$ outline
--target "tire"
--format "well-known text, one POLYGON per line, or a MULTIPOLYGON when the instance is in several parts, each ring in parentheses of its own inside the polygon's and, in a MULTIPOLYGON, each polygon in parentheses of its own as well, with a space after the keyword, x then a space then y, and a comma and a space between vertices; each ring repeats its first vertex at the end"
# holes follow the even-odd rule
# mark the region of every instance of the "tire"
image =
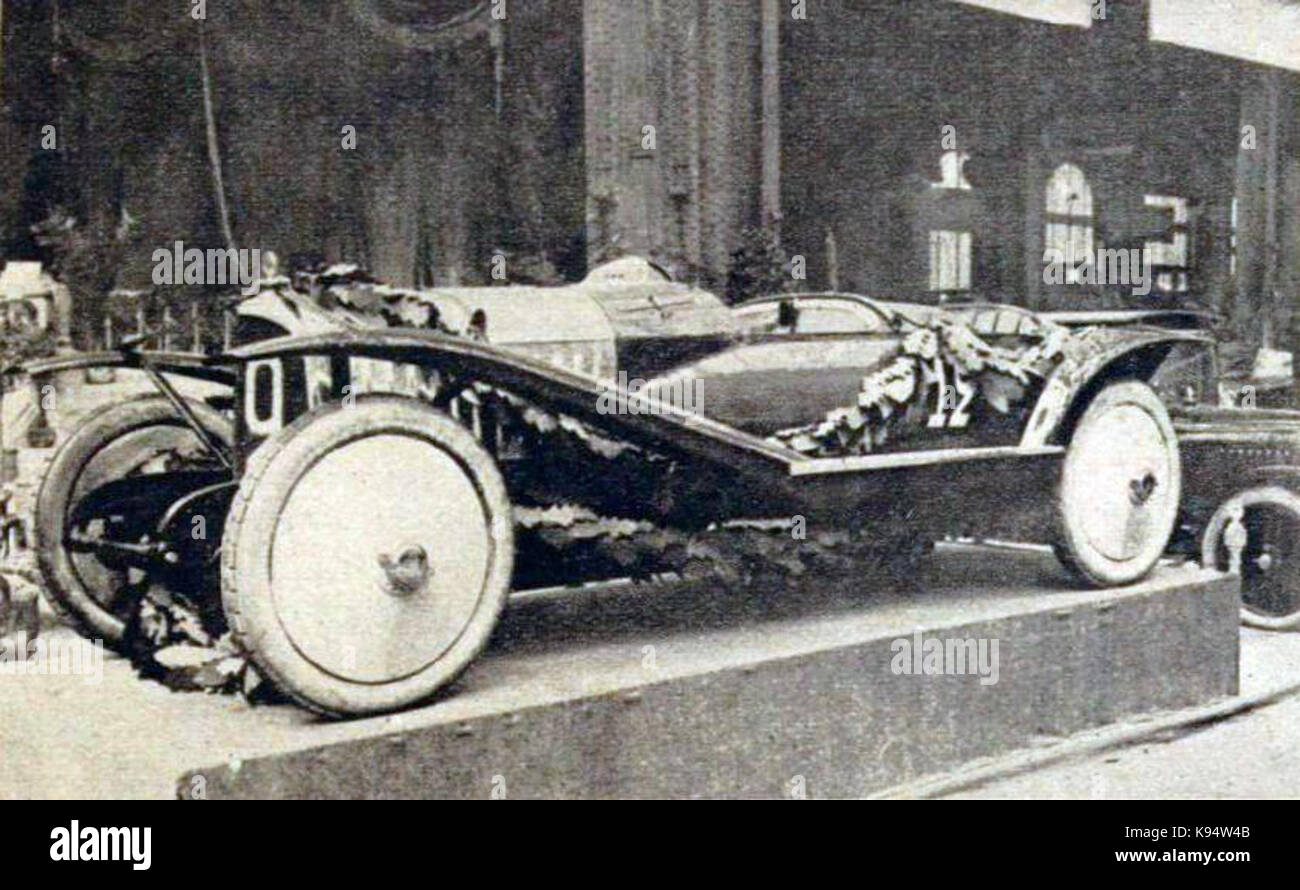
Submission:
POLYGON ((1202 540, 1202 565, 1224 571, 1233 567, 1223 538, 1231 516, 1236 512, 1247 533, 1240 566, 1242 593, 1241 622, 1248 626, 1271 630, 1294 630, 1300 627, 1300 495, 1279 486, 1264 486, 1235 494, 1220 506, 1207 524, 1202 540))
POLYGON ((1105 386, 1087 407, 1070 438, 1057 487, 1055 509, 1055 550, 1064 566, 1093 587, 1110 587, 1133 583, 1147 576, 1162 555, 1175 527, 1181 491, 1181 463, 1175 431, 1164 404, 1150 387, 1140 381, 1122 381, 1105 386))
MULTIPOLYGON (((107 647, 118 650, 126 631, 126 616, 113 611, 112 604, 127 577, 127 572, 103 564, 92 554, 71 552, 66 545, 69 517, 79 498, 101 484, 131 474, 176 447, 195 455, 204 452, 200 442, 165 397, 148 395, 101 408, 86 417, 56 452, 39 489, 35 512, 35 548, 48 599, 59 614, 85 637, 102 640, 107 647)), ((189 401, 189 405, 206 429, 229 447, 234 440, 233 425, 224 415, 204 403, 189 401)))
POLYGON ((222 600, 228 622, 252 661, 280 690, 310 709, 332 716, 354 716, 395 710, 423 701, 456 679, 486 644, 508 596, 514 558, 513 515, 505 484, 490 454, 455 420, 414 399, 391 396, 363 396, 350 406, 333 402, 305 415, 264 442, 252 455, 226 523, 222 551, 222 600))

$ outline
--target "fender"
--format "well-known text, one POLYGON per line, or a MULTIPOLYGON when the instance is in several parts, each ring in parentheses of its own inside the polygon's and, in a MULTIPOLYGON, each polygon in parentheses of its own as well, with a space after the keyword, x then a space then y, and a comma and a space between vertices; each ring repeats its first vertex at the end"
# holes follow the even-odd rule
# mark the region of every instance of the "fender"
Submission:
POLYGON ((149 351, 113 350, 61 356, 33 361, 6 369, 6 373, 25 373, 34 379, 61 372, 106 367, 142 370, 146 368, 163 373, 217 383, 233 387, 238 379, 233 366, 220 356, 208 357, 193 353, 149 351))
POLYGON ((1061 443, 1071 424, 1098 388, 1109 380, 1124 376, 1148 380, 1173 347, 1180 343, 1213 343, 1212 337, 1202 332, 1149 327, 1107 327, 1096 326, 1073 331, 1062 347, 1063 359, 1048 378, 1022 435, 1021 448, 1032 448, 1061 443))

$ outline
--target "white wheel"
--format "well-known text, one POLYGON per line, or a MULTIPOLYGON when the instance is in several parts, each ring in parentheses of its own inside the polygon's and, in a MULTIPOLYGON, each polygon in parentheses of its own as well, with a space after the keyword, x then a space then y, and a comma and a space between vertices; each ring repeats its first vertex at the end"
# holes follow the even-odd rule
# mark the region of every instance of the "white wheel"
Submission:
POLYGON ((513 560, 513 519, 505 486, 491 458, 462 426, 422 403, 398 397, 370 397, 349 406, 333 404, 310 414, 273 436, 254 453, 228 520, 223 543, 223 603, 232 628, 257 665, 288 694, 314 709, 340 716, 390 711, 425 699, 459 675, 486 643, 508 594, 513 560))
POLYGON ((1272 630, 1291 630, 1300 627, 1300 495, 1281 487, 1267 486, 1238 493, 1222 504, 1208 523, 1202 539, 1202 565, 1226 571, 1234 568, 1227 543, 1231 524, 1239 537, 1244 531, 1239 569, 1241 576, 1242 599, 1241 620, 1245 625, 1272 630))
POLYGON ((1176 523, 1181 487, 1181 465, 1175 433, 1167 412, 1157 395, 1143 382, 1125 381, 1108 385, 1092 401, 1077 424, 1066 451, 1057 498, 1057 552, 1066 566, 1096 586, 1115 586, 1135 582, 1150 572, 1164 551, 1176 523))

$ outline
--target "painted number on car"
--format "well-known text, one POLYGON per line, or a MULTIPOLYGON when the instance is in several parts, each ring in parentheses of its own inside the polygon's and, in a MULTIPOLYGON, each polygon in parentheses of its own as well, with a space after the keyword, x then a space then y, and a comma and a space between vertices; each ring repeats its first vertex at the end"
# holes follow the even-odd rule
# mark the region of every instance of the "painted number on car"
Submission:
POLYGON ((975 387, 966 380, 959 368, 953 367, 949 376, 949 368, 940 356, 924 369, 925 383, 935 385, 936 401, 935 411, 931 415, 928 422, 930 428, 962 429, 968 425, 970 420, 968 409, 976 392, 975 387))
POLYGON ((254 437, 265 437, 275 432, 283 425, 284 397, 282 364, 277 360, 259 360, 248 363, 245 381, 245 419, 248 431, 254 437))

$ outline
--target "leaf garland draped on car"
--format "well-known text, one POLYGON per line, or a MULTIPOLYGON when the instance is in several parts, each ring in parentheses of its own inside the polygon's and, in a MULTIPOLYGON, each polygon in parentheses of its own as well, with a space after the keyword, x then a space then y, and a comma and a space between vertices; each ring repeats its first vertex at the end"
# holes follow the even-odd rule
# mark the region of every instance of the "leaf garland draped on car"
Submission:
MULTIPOLYGON (((896 357, 863 379, 855 405, 833 409, 820 422, 776 432, 769 440, 805 455, 817 457, 839 457, 869 454, 891 438, 893 428, 926 422, 927 404, 950 407, 955 413, 978 397, 1004 415, 1023 398, 1032 378, 1044 378, 1060 358, 1069 333, 1062 327, 1042 320, 1024 344, 1015 348, 990 344, 963 321, 939 313, 921 322, 897 318, 895 324, 903 335, 896 357), (949 384, 946 369, 955 371, 949 384)), ((935 426, 938 412, 929 415, 929 425, 935 426)))

